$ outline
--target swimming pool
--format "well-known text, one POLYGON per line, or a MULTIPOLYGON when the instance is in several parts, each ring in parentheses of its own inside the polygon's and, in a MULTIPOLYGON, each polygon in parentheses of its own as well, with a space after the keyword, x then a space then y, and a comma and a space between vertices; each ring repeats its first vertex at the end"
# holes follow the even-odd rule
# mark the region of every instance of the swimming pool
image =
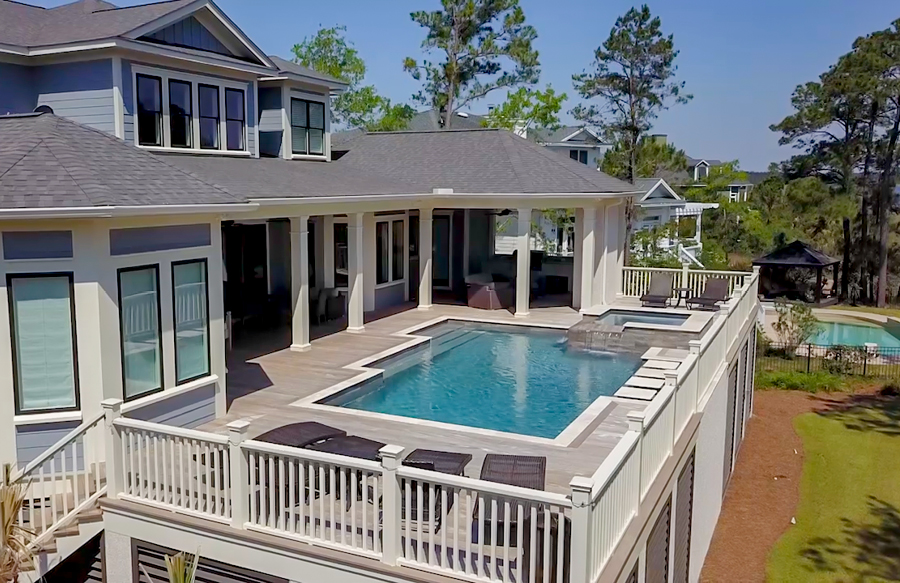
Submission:
POLYGON ((848 322, 820 322, 820 331, 811 339, 810 344, 823 345, 837 345, 862 346, 867 343, 874 343, 881 347, 887 347, 896 348, 900 347, 900 339, 881 326, 874 324, 864 324, 856 320, 852 323, 848 322))
POLYGON ((433 340, 422 349, 371 365, 386 370, 383 376, 327 399, 322 403, 359 410, 394 415, 554 439, 593 402, 600 396, 611 396, 640 367, 640 355, 626 354, 598 355, 566 350, 565 331, 508 326, 495 326, 458 322, 441 324, 421 334, 432 336, 433 340))
POLYGON ((627 323, 633 323, 663 325, 679 325, 685 322, 691 316, 683 314, 679 314, 622 310, 610 310, 597 317, 597 324, 608 324, 614 326, 623 326, 627 323))

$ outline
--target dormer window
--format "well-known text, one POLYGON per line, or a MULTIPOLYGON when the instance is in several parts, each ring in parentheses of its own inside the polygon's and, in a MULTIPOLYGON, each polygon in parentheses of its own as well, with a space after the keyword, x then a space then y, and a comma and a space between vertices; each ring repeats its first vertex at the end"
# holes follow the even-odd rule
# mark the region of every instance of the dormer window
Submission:
POLYGON ((160 69, 134 66, 135 144, 145 147, 208 153, 234 153, 248 155, 248 142, 247 83, 160 69))
POLYGON ((709 169, 707 165, 701 164, 696 167, 696 175, 695 180, 703 180, 707 178, 709 173, 709 169))
POLYGON ((302 155, 324 155, 325 108, 324 103, 291 98, 291 135, 292 153, 302 155))

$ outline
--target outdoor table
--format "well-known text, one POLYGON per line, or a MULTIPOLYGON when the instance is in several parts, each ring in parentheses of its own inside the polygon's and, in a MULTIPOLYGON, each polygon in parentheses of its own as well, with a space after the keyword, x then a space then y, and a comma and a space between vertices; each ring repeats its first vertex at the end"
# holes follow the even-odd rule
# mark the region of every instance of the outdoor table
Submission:
POLYGON ((675 307, 677 308, 681 305, 682 301, 686 301, 690 296, 692 292, 692 288, 688 287, 677 287, 673 289, 677 294, 677 299, 675 307))

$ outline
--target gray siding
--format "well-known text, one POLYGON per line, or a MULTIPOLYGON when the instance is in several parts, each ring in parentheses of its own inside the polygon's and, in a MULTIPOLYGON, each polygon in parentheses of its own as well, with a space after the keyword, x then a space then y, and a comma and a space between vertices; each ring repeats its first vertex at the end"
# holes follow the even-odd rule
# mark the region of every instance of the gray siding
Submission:
MULTIPOLYGON (((17 462, 19 466, 23 467, 36 458, 78 426, 78 422, 74 422, 36 424, 32 425, 24 425, 16 427, 16 438, 17 462)), ((76 461, 79 469, 83 468, 83 449, 80 441, 77 446, 76 461)), ((71 453, 66 458, 67 467, 71 469, 71 453)), ((61 459, 57 456, 56 463, 56 469, 61 468, 61 459)), ((66 452, 70 452, 70 447, 66 452)))
POLYGON ((404 302, 404 294, 406 282, 399 282, 393 285, 375 289, 375 308, 380 309, 398 305, 404 302))
POLYGON ((37 97, 34 88, 34 72, 32 67, 4 63, 0 63, 0 104, 0 115, 32 112, 36 105, 37 97))
POLYGON ((57 115, 111 134, 115 131, 111 59, 51 65, 34 68, 34 85, 37 95, 37 105, 49 105, 57 115))
POLYGON ((207 29, 195 17, 191 16, 165 28, 143 37, 142 40, 177 46, 192 48, 216 53, 224 55, 233 56, 231 52, 207 29))
POLYGON ((257 122, 254 115, 254 105, 256 101, 256 97, 254 93, 252 84, 249 83, 245 94, 247 101, 246 105, 247 133, 247 147, 248 151, 254 154, 257 154, 256 143, 256 134, 255 130, 257 122))
POLYGON ((283 130, 282 105, 282 95, 281 88, 274 88, 268 87, 259 89, 259 113, 260 155, 267 156, 281 156, 283 130))
POLYGON ((128 417, 146 421, 184 428, 195 428, 215 419, 215 385, 213 384, 151 404, 128 413, 128 417))

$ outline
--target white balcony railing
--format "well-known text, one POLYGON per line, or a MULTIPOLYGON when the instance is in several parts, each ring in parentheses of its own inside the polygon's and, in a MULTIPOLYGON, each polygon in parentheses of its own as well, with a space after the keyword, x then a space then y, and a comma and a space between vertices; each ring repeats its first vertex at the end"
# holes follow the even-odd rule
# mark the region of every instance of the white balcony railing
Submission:
MULTIPOLYGON (((591 478, 573 477, 568 495, 527 489, 402 466, 403 447, 389 445, 382 448, 380 463, 244 439, 250 424, 242 420, 230 423, 228 437, 120 418, 120 401, 106 401, 108 496, 231 524, 233 528, 257 531, 462 580, 540 583, 596 583, 654 482, 727 364, 727 356, 737 351, 738 334, 756 317, 758 274, 695 273, 694 282, 713 275, 730 277, 734 284, 732 297, 723 305, 703 339, 690 343, 690 354, 677 369, 666 374, 664 387, 644 411, 629 413, 629 429, 591 478)), ((631 268, 633 274, 654 272, 631 268)))
POLYGON ((622 293, 624 297, 640 297, 649 291, 651 277, 655 273, 671 273, 673 277, 673 288, 690 288, 692 294, 697 295, 701 294, 709 278, 722 278, 727 280, 729 284, 729 294, 734 294, 734 290, 744 285, 751 273, 742 272, 702 270, 688 269, 686 264, 683 268, 662 268, 624 267, 622 275, 622 293))

